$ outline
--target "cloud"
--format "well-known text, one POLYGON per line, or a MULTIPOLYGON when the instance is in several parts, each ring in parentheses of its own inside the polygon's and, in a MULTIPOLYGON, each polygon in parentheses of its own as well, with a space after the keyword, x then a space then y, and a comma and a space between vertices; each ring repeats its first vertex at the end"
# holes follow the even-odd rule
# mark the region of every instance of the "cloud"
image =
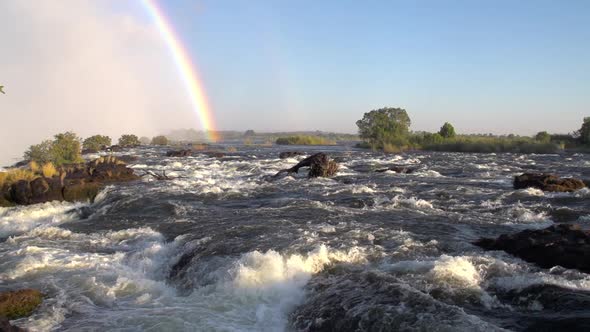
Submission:
POLYGON ((5 86, 6 95, 0 95, 0 165, 14 162, 28 146, 49 138, 55 133, 71 130, 84 137, 97 133, 111 135, 115 140, 121 133, 134 133, 140 135, 152 135, 179 127, 187 127, 187 122, 198 126, 198 119, 192 111, 190 102, 164 43, 140 7, 122 9, 116 7, 121 2, 80 0, 9 0, 0 2, 0 30, 2 34, 0 53, 0 84, 5 86))

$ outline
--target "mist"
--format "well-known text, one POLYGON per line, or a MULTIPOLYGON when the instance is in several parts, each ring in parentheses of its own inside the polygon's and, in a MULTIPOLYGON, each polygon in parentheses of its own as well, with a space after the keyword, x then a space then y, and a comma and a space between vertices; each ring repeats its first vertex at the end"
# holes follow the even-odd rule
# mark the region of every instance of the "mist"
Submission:
MULTIPOLYGON (((95 134, 108 134, 115 140, 123 133, 151 136, 179 127, 199 127, 199 121, 192 109, 184 88, 164 43, 148 19, 130 16, 113 10, 114 1, 67 0, 61 1, 15 0, 0 2, 0 29, 3 35, 0 56, 0 85, 4 85, 5 95, 0 95, 0 112, 2 116, 0 123, 0 165, 10 164, 20 159, 26 148, 63 131, 73 131, 83 137, 95 134)), ((143 12, 139 7, 133 13, 143 12)))

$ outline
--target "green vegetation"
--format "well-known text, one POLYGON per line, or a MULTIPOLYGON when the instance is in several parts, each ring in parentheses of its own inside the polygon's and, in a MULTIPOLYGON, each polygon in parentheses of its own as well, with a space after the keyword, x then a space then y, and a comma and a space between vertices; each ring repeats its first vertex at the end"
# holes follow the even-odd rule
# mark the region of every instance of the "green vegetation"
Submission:
POLYGON ((383 149, 387 146, 403 149, 408 145, 409 129, 411 122, 406 110, 399 108, 382 108, 365 113, 362 119, 356 122, 359 129, 359 136, 365 143, 373 149, 383 149))
POLYGON ((281 145, 335 145, 336 143, 335 141, 331 140, 321 137, 317 136, 301 135, 295 136, 281 137, 276 140, 276 144, 281 145))
POLYGON ((23 157, 27 160, 34 161, 40 164, 44 164, 51 162, 55 165, 61 165, 65 163, 78 163, 83 161, 81 154, 81 147, 80 138, 75 133, 69 132, 54 135, 54 141, 48 140, 36 145, 32 145, 25 153, 23 157))
POLYGON ((36 173, 28 169, 24 169, 14 168, 0 173, 0 189, 6 185, 10 185, 21 180, 31 181, 38 177, 36 173))
POLYGON ((166 136, 160 135, 161 136, 156 136, 152 138, 151 143, 153 145, 157 145, 164 146, 169 144, 168 139, 166 136))
POLYGON ((95 135, 85 139, 83 142, 83 149, 93 150, 98 151, 103 149, 104 148, 112 145, 111 138, 107 136, 99 135, 95 135))
POLYGON ((138 137, 136 135, 130 134, 125 134, 120 137, 118 141, 118 145, 126 147, 137 146, 141 144, 138 137))
POLYGON ((413 149, 418 150, 457 152, 473 152, 492 153, 501 152, 524 153, 554 153, 567 148, 579 148, 580 144, 590 144, 590 117, 585 119, 581 129, 574 135, 551 135, 544 131, 538 133, 534 138, 511 135, 506 136, 480 135, 457 135, 452 124, 445 122, 437 133, 419 132, 410 132, 409 128, 411 123, 410 118, 405 110, 400 108, 383 108, 365 113, 362 119, 356 122, 362 141, 357 147, 366 148, 388 152, 400 152, 413 149))
POLYGON ((445 123, 441 128, 438 134, 443 138, 447 139, 450 138, 454 138, 456 135, 454 127, 448 122, 445 122, 445 123))

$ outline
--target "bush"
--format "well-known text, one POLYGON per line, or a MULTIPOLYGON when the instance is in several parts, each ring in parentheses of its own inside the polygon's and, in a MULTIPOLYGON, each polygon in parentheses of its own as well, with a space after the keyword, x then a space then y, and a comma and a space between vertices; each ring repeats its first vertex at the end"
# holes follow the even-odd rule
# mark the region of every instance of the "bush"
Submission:
POLYGON ((81 145, 79 137, 75 133, 69 132, 59 134, 55 135, 53 141, 47 140, 39 144, 31 146, 24 154, 24 158, 31 161, 34 161, 39 164, 44 164, 51 162, 56 165, 60 165, 66 163, 78 163, 83 161, 81 154, 81 145))
POLYGON ((168 140, 166 136, 160 135, 161 136, 156 136, 152 138, 151 143, 153 145, 168 145, 168 140))
POLYGON ((118 145, 126 147, 139 146, 141 143, 136 135, 130 134, 125 134, 120 137, 118 141, 118 145))
POLYGON ((529 138, 513 138, 515 139, 496 137, 477 137, 461 136, 455 139, 445 140, 443 143, 426 145, 422 149, 433 151, 457 152, 480 153, 501 153, 505 152, 512 153, 536 153, 540 154, 547 153, 554 153, 559 151, 559 146, 552 143, 543 143, 537 142, 529 138))
POLYGON ((297 135, 298 136, 281 137, 276 140, 276 144, 281 145, 335 145, 336 143, 335 141, 324 138, 319 136, 315 136, 297 135))
POLYGON ((32 181, 39 176, 33 172, 29 170, 24 169, 20 169, 10 169, 4 172, 0 172, 0 189, 6 185, 10 185, 21 180, 32 181))
POLYGON ((151 141, 150 138, 143 136, 142 136, 139 140, 142 145, 146 145, 150 144, 151 141))
POLYGON ((104 148, 112 145, 111 137, 99 135, 95 135, 85 139, 83 142, 83 149, 94 150, 98 151, 104 149, 104 148))

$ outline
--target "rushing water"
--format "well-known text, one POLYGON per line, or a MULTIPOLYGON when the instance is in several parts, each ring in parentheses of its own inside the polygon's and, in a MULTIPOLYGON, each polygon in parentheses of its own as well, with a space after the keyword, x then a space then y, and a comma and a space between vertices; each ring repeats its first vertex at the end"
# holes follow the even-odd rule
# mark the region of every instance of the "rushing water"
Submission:
POLYGON ((476 239, 524 229, 545 227, 558 220, 590 225, 590 191, 552 194, 533 189, 512 190, 512 177, 527 170, 556 172, 561 175, 589 178, 590 157, 576 154, 554 155, 419 153, 385 155, 342 147, 301 149, 309 152, 324 150, 341 163, 341 172, 334 178, 307 179, 304 174, 269 181, 269 176, 296 163, 298 159, 278 159, 278 152, 291 149, 240 147, 239 151, 221 159, 205 157, 165 158, 158 148, 131 150, 140 158, 131 166, 139 173, 148 169, 178 178, 171 181, 154 181, 146 176, 139 182, 106 187, 93 204, 51 203, 0 210, 0 289, 37 288, 47 295, 42 305, 33 316, 13 322, 33 330, 87 331, 100 330, 200 331, 393 330, 485 331, 504 330, 581 329, 590 327, 590 275, 558 267, 547 271, 500 251, 486 252, 470 243, 476 239), (371 170, 394 164, 418 167, 414 174, 376 173, 371 170))

